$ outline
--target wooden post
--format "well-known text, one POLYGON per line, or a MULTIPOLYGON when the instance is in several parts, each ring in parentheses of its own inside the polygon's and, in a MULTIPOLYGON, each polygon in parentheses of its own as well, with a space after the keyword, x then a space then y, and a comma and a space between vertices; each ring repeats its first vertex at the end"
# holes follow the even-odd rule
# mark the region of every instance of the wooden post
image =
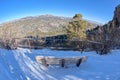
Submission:
POLYGON ((14 43, 13 46, 14 44, 15 49, 17 49, 18 45, 16 39, 13 39, 14 43))
POLYGON ((28 45, 28 46, 30 49, 30 51, 32 51, 30 41, 31 40, 27 39, 28 45))

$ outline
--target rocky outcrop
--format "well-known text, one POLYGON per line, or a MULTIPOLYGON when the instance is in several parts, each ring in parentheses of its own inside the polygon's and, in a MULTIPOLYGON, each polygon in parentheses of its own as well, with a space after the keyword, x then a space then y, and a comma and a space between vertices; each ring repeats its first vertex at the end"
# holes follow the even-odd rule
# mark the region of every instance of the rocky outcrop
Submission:
POLYGON ((88 33, 88 39, 97 41, 102 42, 110 41, 110 45, 111 43, 112 47, 119 46, 120 48, 120 5, 118 5, 115 9, 113 19, 106 24, 105 24, 102 26, 98 26, 92 29, 87 31, 88 33))
POLYGON ((114 15, 112 22, 113 22, 113 26, 120 27, 120 4, 115 8, 114 15))

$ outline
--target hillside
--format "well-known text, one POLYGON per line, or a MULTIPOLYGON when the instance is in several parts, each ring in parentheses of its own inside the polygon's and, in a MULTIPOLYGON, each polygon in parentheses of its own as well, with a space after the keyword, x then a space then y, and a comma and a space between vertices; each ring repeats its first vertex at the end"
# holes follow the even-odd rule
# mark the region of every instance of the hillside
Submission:
POLYGON ((39 34, 40 34, 40 36, 48 34, 46 33, 53 34, 57 32, 58 34, 62 32, 62 28, 61 30, 62 26, 68 25, 66 24, 72 19, 68 18, 60 17, 49 15, 43 15, 39 16, 34 16, 36 17, 31 16, 23 18, 13 21, 5 23, 1 25, 2 30, 1 34, 3 32, 4 34, 6 29, 8 34, 8 32, 12 32, 9 34, 14 34, 14 36, 21 37, 25 36, 26 35, 35 35, 35 36, 39 34))
MULTIPOLYGON (((63 29, 63 26, 66 26, 68 23, 69 22, 73 19, 72 18, 66 17, 62 17, 50 15, 43 15, 39 16, 32 16, 26 17, 16 20, 4 23, 0 25, 0 31, 1 29, 0 33, 1 31, 0 35, 2 36, 11 37, 9 38, 14 37, 21 37, 33 35, 34 36, 38 35, 41 36, 55 35, 59 34, 63 34, 65 33, 63 29)), ((93 27, 97 25, 97 24, 92 21, 87 21, 93 25, 90 27, 93 27)))

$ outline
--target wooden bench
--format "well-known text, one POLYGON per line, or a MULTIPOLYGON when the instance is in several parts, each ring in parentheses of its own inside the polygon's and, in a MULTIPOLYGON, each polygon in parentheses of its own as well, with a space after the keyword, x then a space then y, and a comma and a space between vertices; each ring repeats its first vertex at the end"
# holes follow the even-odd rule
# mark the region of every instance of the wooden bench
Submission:
POLYGON ((82 62, 86 62, 88 57, 86 56, 81 56, 77 57, 79 56, 73 57, 60 57, 46 56, 36 56, 36 61, 41 64, 45 65, 46 67, 53 64, 60 64, 61 66, 62 67, 63 67, 67 64, 76 64, 77 67, 79 67, 82 62))

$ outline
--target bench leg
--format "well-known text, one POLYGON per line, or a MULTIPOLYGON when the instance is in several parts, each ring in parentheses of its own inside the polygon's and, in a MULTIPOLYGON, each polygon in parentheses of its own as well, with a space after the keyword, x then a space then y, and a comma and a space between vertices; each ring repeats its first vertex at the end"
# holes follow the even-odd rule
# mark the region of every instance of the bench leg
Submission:
POLYGON ((82 59, 79 59, 76 64, 77 67, 79 67, 82 61, 82 59))
POLYGON ((45 64, 46 67, 50 66, 48 65, 50 64, 45 64))
POLYGON ((61 67, 64 67, 65 65, 65 60, 63 58, 61 61, 61 67))
POLYGON ((47 67, 50 65, 46 63, 48 62, 44 59, 44 65, 47 67))

